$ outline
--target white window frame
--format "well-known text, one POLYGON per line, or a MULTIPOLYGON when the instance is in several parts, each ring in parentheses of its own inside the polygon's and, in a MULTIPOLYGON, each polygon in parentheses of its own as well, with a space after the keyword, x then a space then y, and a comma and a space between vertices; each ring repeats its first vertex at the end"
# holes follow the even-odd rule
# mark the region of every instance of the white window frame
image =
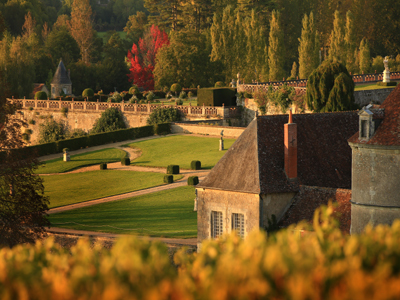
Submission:
POLYGON ((224 231, 224 223, 223 212, 221 211, 211 211, 211 238, 218 238, 223 235, 224 231))
POLYGON ((245 217, 243 213, 232 213, 231 218, 231 227, 232 231, 236 231, 238 235, 242 238, 246 237, 245 236, 245 217))

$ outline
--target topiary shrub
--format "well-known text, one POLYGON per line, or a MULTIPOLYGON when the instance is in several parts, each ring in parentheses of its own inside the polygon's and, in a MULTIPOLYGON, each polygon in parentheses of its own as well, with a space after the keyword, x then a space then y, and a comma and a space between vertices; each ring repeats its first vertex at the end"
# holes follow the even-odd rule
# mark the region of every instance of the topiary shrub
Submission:
POLYGON ((168 165, 167 170, 167 174, 179 174, 179 165, 168 165))
POLYGON ((165 175, 164 178, 164 183, 168 183, 167 184, 173 183, 173 175, 165 175))
POLYGON ((129 94, 133 95, 137 95, 141 93, 140 92, 139 88, 135 85, 134 85, 129 89, 128 93, 129 91, 129 94))
POLYGON ((190 176, 187 181, 187 184, 193 186, 198 184, 199 182, 198 176, 190 176))
POLYGON ((224 87, 225 86, 223 82, 222 81, 218 81, 216 82, 214 87, 218 88, 219 87, 224 87))
POLYGON ((151 91, 146 95, 146 99, 149 101, 153 101, 155 98, 155 94, 151 91))
POLYGON ((161 108, 156 108, 149 116, 147 120, 147 124, 150 125, 158 124, 163 123, 167 123, 179 121, 181 120, 181 115, 180 111, 172 107, 166 108, 159 107, 161 108))
POLYGON ((191 163, 191 169, 194 170, 200 170, 201 168, 201 162, 197 160, 193 160, 191 163))
POLYGON ((129 166, 130 164, 130 159, 126 157, 127 158, 123 158, 121 161, 121 165, 129 166))
POLYGON ((100 166, 100 170, 107 170, 107 163, 101 163, 100 166))
POLYGON ((176 101, 176 105, 183 105, 183 100, 181 99, 177 99, 176 101))
POLYGON ((42 91, 38 91, 40 92, 36 92, 35 95, 35 99, 38 100, 47 100, 48 97, 46 92, 42 91))
POLYGON ((180 99, 184 99, 188 98, 187 93, 184 91, 182 91, 179 96, 180 99))
POLYGON ((176 96, 178 92, 179 93, 180 93, 182 89, 181 85, 177 83, 175 83, 171 86, 170 91, 175 93, 176 96))
POLYGON ((82 97, 86 98, 87 97, 93 97, 94 95, 94 91, 92 89, 88 88, 86 89, 82 92, 82 97))

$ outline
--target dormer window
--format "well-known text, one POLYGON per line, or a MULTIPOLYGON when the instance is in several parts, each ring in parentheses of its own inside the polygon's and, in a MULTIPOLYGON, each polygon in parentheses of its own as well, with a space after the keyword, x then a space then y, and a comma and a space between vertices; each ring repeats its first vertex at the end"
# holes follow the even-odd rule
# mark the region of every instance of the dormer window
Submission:
POLYGON ((380 108, 370 104, 362 109, 359 113, 359 139, 363 141, 368 141, 372 138, 382 119, 384 115, 384 109, 380 109, 380 108))
POLYGON ((368 125, 368 121, 366 120, 361 120, 360 133, 360 138, 367 138, 368 125))

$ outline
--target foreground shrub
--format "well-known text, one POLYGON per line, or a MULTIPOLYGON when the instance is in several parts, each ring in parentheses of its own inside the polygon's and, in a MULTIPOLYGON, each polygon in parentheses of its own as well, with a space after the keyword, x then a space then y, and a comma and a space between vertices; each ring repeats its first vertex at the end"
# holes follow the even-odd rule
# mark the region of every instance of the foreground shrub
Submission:
POLYGON ((234 233, 215 240, 203 241, 200 253, 192 254, 181 248, 174 256, 175 267, 171 263, 166 246, 158 241, 151 242, 133 237, 119 239, 109 251, 98 246, 92 247, 88 239, 80 239, 76 245, 67 250, 55 245, 52 238, 33 244, 0 249, 0 264, 2 272, 0 278, 0 299, 213 299, 341 299, 400 299, 400 257, 399 253, 400 233, 400 221, 396 221, 392 226, 367 227, 364 234, 350 236, 341 232, 331 217, 332 207, 317 210, 312 233, 310 226, 303 223, 280 231, 269 236, 263 232, 253 231, 244 241, 234 233))
POLYGON ((179 174, 179 165, 168 165, 167 168, 167 174, 179 174))

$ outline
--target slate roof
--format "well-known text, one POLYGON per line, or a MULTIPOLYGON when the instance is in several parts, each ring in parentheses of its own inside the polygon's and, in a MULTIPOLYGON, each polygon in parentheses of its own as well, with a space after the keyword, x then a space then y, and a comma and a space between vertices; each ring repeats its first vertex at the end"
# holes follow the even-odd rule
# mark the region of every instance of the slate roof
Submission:
POLYGON ((337 188, 351 188, 351 167, 352 153, 347 141, 358 129, 358 112, 341 112, 339 113, 309 114, 293 115, 293 122, 297 124, 298 139, 298 180, 293 183, 287 180, 284 170, 284 125, 289 120, 287 115, 262 116, 253 121, 226 153, 209 174, 197 187, 263 194, 287 192, 295 192, 299 190, 299 185, 315 186, 337 188))
POLYGON ((327 205, 329 201, 337 205, 334 208, 334 214, 339 221, 341 232, 350 233, 351 219, 351 203, 350 203, 352 192, 348 189, 343 189, 323 188, 317 187, 301 186, 298 194, 296 194, 291 206, 278 223, 279 226, 286 227, 304 220, 312 224, 315 210, 322 205, 327 205))
POLYGON ((71 85, 72 83, 68 75, 68 73, 61 59, 57 69, 52 81, 51 84, 58 84, 58 85, 62 84, 71 85))
POLYGON ((398 85, 389 95, 381 105, 380 104, 380 109, 384 109, 384 114, 382 123, 381 123, 373 136, 367 141, 359 139, 359 135, 358 130, 349 140, 349 142, 354 143, 367 144, 372 145, 395 146, 400 146, 400 85, 398 85))

